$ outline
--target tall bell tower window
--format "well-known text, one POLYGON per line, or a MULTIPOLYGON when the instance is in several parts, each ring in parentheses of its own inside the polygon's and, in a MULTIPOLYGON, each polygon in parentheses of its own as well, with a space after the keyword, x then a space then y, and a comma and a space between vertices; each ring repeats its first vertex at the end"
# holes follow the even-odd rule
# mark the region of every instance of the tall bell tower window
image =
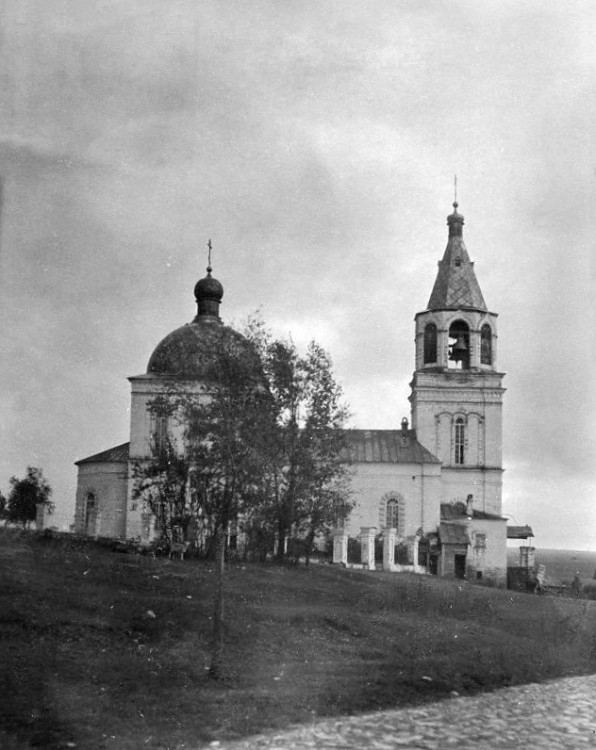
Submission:
POLYGON ((448 365, 450 369, 469 369, 470 365, 470 337, 468 324, 461 320, 457 320, 451 325, 449 331, 449 350, 448 365))
POLYGON ((465 449, 465 426, 463 418, 460 417, 456 419, 454 435, 455 457, 454 455, 456 465, 464 465, 465 449))
POLYGON ((436 363, 437 359, 437 327, 433 322, 426 325, 424 332, 424 364, 436 363))
POLYGON ((491 328, 487 323, 481 327, 481 364, 488 365, 492 365, 492 332, 491 328))

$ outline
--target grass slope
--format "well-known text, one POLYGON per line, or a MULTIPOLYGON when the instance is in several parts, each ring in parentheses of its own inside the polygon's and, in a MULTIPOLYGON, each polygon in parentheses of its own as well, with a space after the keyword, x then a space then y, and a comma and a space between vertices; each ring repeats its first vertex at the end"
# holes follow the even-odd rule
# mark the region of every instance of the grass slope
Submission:
POLYGON ((462 694, 562 675, 592 671, 596 668, 596 602, 531 596, 420 576, 371 573, 320 566, 292 568, 258 564, 228 566, 225 679, 215 684, 207 678, 214 571, 210 565, 192 561, 178 562, 120 554, 72 539, 50 539, 0 529, 0 747, 159 748, 190 748, 215 739, 231 738, 326 715, 355 712, 435 700, 455 691, 462 694))

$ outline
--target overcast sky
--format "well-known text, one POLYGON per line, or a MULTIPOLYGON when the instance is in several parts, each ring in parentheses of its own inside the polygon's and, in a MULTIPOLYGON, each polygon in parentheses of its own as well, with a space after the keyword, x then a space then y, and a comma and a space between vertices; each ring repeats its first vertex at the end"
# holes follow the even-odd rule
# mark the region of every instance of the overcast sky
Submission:
POLYGON ((1 371, 0 490, 29 464, 41 466, 54 489, 58 525, 73 521, 76 472, 74 461, 129 439, 129 386, 126 377, 144 372, 151 352, 163 336, 195 315, 193 285, 204 274, 207 238, 212 237, 214 273, 224 284, 223 319, 237 324, 258 307, 275 333, 292 336, 302 348, 313 336, 330 351, 357 428, 396 428, 409 411, 409 385, 414 365, 414 314, 426 307, 446 241, 455 172, 466 243, 489 309, 499 314, 499 369, 507 373, 504 412, 504 511, 515 523, 531 523, 539 547, 596 549, 596 518, 593 278, 596 103, 596 4, 586 2, 481 2, 236 0, 0 0, 0 171, 4 187, 0 256, 1 371))

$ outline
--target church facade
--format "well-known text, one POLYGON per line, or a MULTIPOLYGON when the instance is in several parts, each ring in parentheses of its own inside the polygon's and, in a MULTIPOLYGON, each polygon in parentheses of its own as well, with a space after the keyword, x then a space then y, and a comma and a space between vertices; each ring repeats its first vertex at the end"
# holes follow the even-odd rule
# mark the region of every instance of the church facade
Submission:
MULTIPOLYGON (((361 563, 373 566, 382 544, 384 569, 404 570, 489 580, 501 586, 506 583, 506 519, 502 517, 502 431, 503 375, 497 367, 497 315, 488 310, 463 239, 463 218, 454 202, 454 212, 447 218, 448 241, 426 309, 415 315, 415 363, 410 395, 411 423, 405 418, 396 430, 346 430, 347 458, 352 466, 353 511, 341 529, 334 529, 334 560, 348 563, 348 538, 360 541, 361 563)), ((144 539, 153 533, 152 518, 133 500, 132 462, 149 456, 151 439, 167 428, 151 411, 150 403, 176 376, 198 387, 207 375, 209 345, 222 336, 243 347, 242 336, 221 323, 218 310, 224 290, 209 274, 194 287, 199 312, 194 320, 163 339, 150 359, 147 373, 132 378, 130 442, 78 461, 75 531, 83 534, 144 539)))

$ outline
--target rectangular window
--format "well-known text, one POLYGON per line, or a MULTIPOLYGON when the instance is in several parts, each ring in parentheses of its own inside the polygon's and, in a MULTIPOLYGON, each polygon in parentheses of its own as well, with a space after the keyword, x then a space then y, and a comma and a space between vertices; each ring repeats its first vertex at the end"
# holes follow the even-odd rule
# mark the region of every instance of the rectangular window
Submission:
POLYGON ((455 446, 455 464, 464 465, 465 432, 465 428, 463 420, 462 418, 456 420, 455 427, 455 434, 454 438, 455 446))

